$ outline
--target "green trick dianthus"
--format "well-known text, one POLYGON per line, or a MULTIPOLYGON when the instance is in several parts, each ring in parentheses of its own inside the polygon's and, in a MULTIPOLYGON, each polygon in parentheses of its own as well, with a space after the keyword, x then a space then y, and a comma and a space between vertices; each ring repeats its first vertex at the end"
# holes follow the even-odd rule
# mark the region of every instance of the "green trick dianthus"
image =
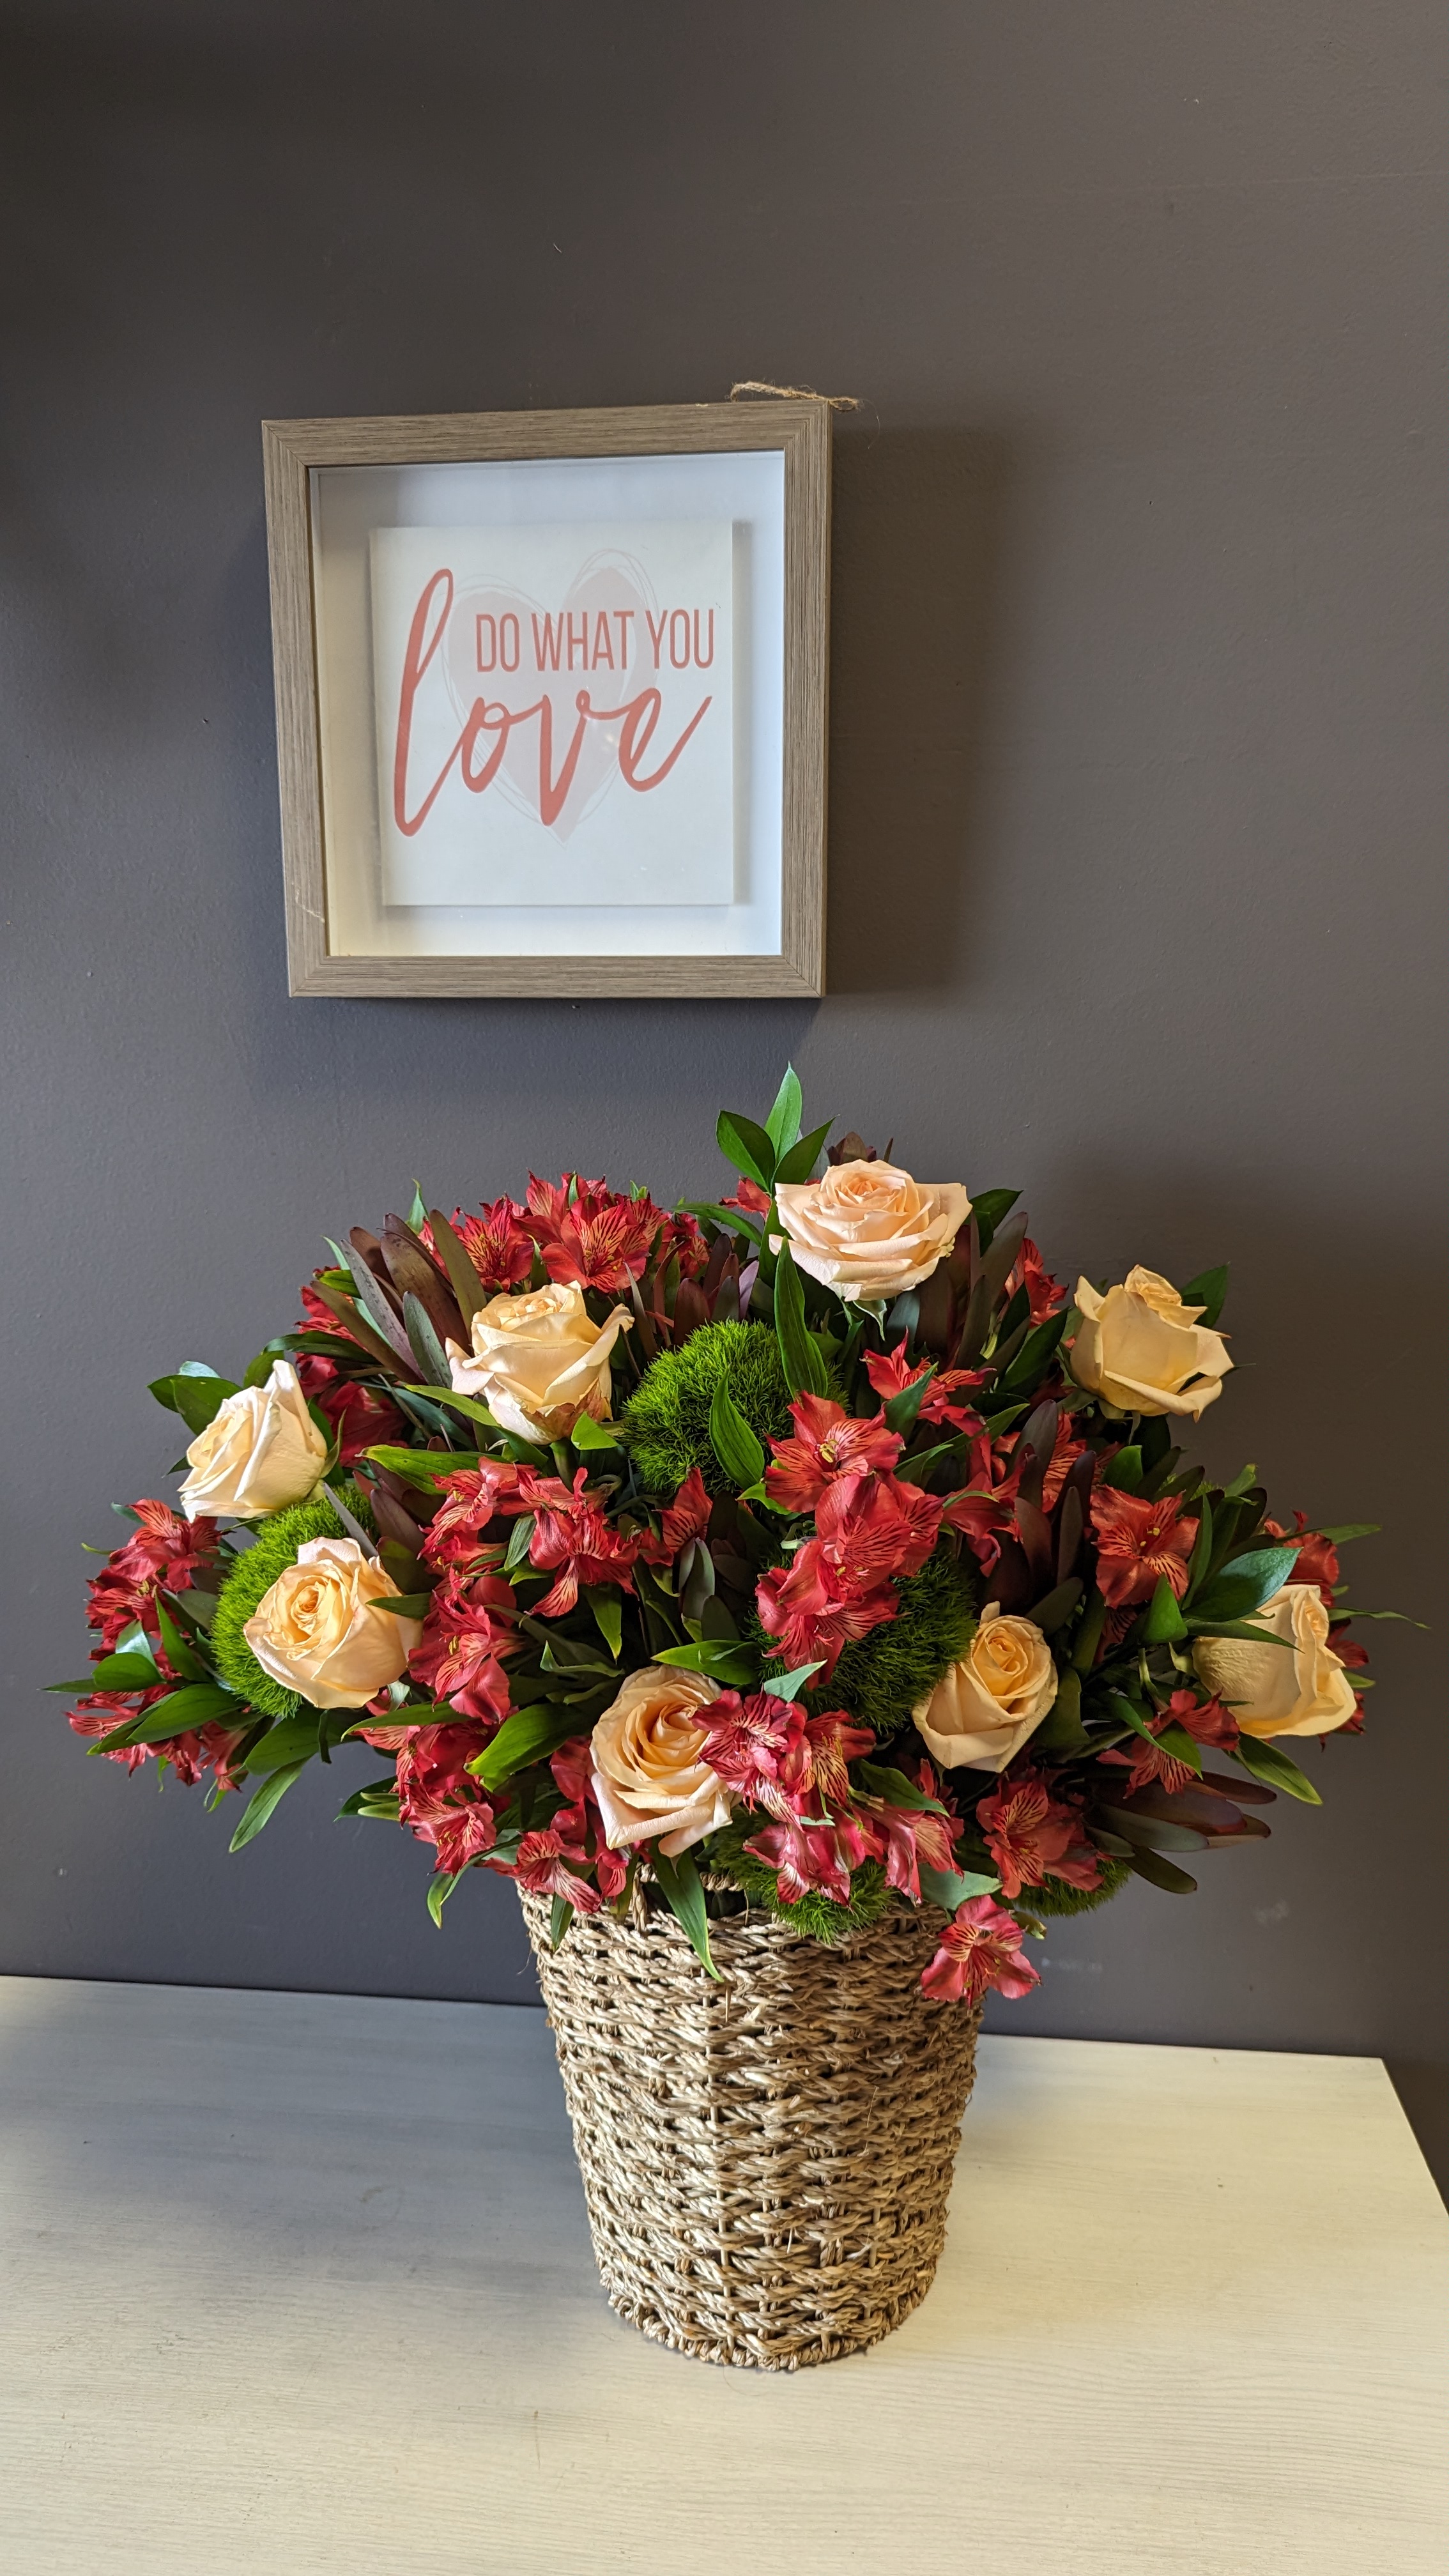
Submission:
POLYGON ((736 1490, 714 1452, 709 1431, 711 1404, 721 1382, 767 1454, 769 1441, 788 1437, 790 1395, 774 1330, 763 1324, 723 1322, 699 1326, 677 1351, 663 1352, 647 1367, 622 1416, 625 1438, 641 1485, 651 1494, 671 1497, 693 1468, 699 1468, 707 1490, 718 1497, 736 1490))
MULTIPOLYGON (((273 1583, 295 1561, 303 1544, 318 1537, 341 1537, 351 1535, 326 1496, 319 1496, 281 1511, 258 1524, 254 1541, 239 1557, 221 1589, 210 1634, 212 1657, 220 1680, 249 1705, 277 1720, 295 1717, 308 1703, 264 1672, 242 1632, 273 1583)), ((376 1528, 364 1498, 353 1484, 340 1489, 348 1509, 371 1536, 376 1528)))
POLYGON ((770 1820, 756 1815, 715 1835, 709 1841, 707 1867, 728 1876, 750 1900, 796 1931, 827 1944, 839 1943, 879 1920, 892 1898, 883 1868, 875 1861, 862 1862, 852 1873, 850 1902, 844 1907, 819 1890, 808 1890, 794 1905, 780 1899, 777 1873, 765 1862, 742 1848, 747 1838, 770 1820))
POLYGON ((1022 1908, 1044 1917, 1074 1916, 1093 1910, 1117 1895, 1133 1874, 1126 1862, 1100 1854, 1102 1882, 1096 1890, 1078 1889, 1061 1880, 1050 1878, 1041 1885, 1023 1889, 1020 1902, 1022 1908))

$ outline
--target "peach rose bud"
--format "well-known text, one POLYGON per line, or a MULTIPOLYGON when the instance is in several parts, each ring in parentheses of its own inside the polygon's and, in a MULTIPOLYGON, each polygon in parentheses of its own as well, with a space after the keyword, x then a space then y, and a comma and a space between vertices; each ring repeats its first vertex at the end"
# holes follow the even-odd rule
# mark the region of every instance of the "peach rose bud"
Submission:
POLYGON ((616 1849, 655 1838, 663 1855, 672 1859, 729 1820, 732 1801, 724 1784, 701 1756, 706 1733, 698 1722, 699 1711, 718 1695, 717 1686, 703 1675, 656 1664, 629 1675, 615 1701, 598 1719, 592 1734, 593 1787, 610 1846, 616 1849))
POLYGON ((1242 1733, 1265 1739, 1281 1735, 1315 1736, 1334 1731, 1355 1715, 1357 1700, 1347 1670, 1328 1642, 1330 1614, 1316 1585, 1288 1582, 1252 1615, 1252 1622, 1285 1644, 1257 1643, 1249 1639, 1202 1636, 1193 1641, 1192 1658, 1195 1670, 1206 1688, 1230 1707, 1242 1733))
POLYGON ((481 1397, 503 1430, 537 1442, 565 1438, 583 1413, 601 1421, 609 1417, 612 1351, 620 1333, 633 1328, 628 1309, 617 1305, 601 1326, 590 1318, 581 1287, 570 1283, 550 1285, 521 1295, 500 1294, 481 1307, 471 1319, 471 1353, 449 1339, 446 1350, 455 1391, 481 1397))
POLYGON ((379 1601, 395 1596, 395 1584, 379 1560, 366 1556, 356 1539, 322 1537, 303 1543, 296 1560, 273 1583, 242 1631, 257 1661, 269 1676, 319 1709, 363 1707, 383 1688, 403 1677, 409 1655, 421 1637, 421 1623, 378 1608, 379 1601))
POLYGON ((935 1759, 946 1769, 965 1766, 999 1774, 1022 1748, 1054 1704, 1059 1685, 1056 1667, 1043 1632, 1027 1618, 1002 1614, 997 1603, 987 1603, 967 1654, 958 1660, 912 1712, 916 1727, 935 1759))
POLYGON ((972 1205, 962 1184, 921 1184, 903 1170, 882 1161, 854 1160, 831 1167, 820 1181, 778 1186, 775 1205, 798 1267, 849 1302, 887 1300, 926 1281, 949 1250, 972 1205))
POLYGON ((186 1453, 190 1471, 180 1489, 180 1502, 189 1520, 208 1514, 253 1521, 313 1495, 330 1454, 328 1444, 310 1414, 294 1367, 278 1359, 263 1388, 243 1388, 223 1401, 213 1419, 193 1440, 186 1453))
POLYGON ((1222 1336, 1199 1325, 1202 1307, 1187 1306, 1168 1280, 1139 1266, 1131 1269, 1125 1282, 1100 1293, 1084 1278, 1077 1282, 1076 1303, 1082 1320, 1067 1355, 1072 1376, 1113 1412, 1198 1417, 1220 1395, 1222 1379, 1232 1366, 1222 1336))

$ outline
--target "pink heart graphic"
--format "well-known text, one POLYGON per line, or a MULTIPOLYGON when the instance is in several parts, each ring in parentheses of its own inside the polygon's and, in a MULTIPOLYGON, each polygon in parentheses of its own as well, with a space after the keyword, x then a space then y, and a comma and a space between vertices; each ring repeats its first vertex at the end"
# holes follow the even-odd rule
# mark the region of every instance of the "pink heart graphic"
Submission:
MULTIPOLYGON (((558 615, 545 611, 526 595, 500 584, 458 591, 443 649, 449 691, 463 720, 480 696, 513 712, 537 705, 546 694, 551 704, 553 771, 560 772, 577 728, 577 693, 586 689, 594 706, 623 708, 638 691, 650 666, 645 610, 654 606, 653 589, 636 561, 605 550, 592 554, 575 575, 558 615), (517 655, 517 669, 505 667, 509 651, 517 655)), ((618 777, 621 723, 589 722, 585 730, 568 796, 549 829, 563 842, 602 802, 618 777)), ((495 787, 534 822, 540 821, 538 721, 511 731, 495 787)))

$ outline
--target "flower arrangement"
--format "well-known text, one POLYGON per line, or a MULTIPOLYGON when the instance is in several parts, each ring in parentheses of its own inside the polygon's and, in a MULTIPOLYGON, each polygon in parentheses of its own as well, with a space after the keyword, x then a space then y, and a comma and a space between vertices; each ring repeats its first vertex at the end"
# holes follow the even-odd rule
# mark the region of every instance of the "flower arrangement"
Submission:
POLYGON ((1022 1944, 1049 1916, 1099 1905, 1135 1875, 1169 1894, 1193 1889, 1184 1858, 1266 1836, 1260 1810, 1277 1792, 1319 1803, 1287 1743, 1361 1728, 1364 1653, 1341 1598, 1337 1546, 1366 1532, 1274 1520, 1253 1469, 1215 1487, 1173 1436, 1218 1399, 1232 1363, 1218 1325, 1227 1272, 1213 1269, 1179 1290, 1149 1269, 1071 1295, 1045 1268, 1013 1191, 921 1183, 853 1135, 803 1134, 800 1083, 788 1070, 766 1123, 723 1114, 717 1141, 739 1177, 731 1195, 670 1210, 574 1174, 450 1218, 422 1204, 350 1239, 302 1290, 303 1317, 231 1381, 192 1361, 151 1389, 191 1433, 178 1509, 148 1498, 89 1589, 94 1658, 69 1723, 106 1760, 210 1781, 210 1804, 249 1791, 230 1848, 249 1844, 306 1766, 362 1745, 387 1766, 344 1800, 340 1813, 398 1822, 433 1850, 432 1913, 480 1866, 551 1902, 550 1941, 651 1883, 711 1971, 710 1922, 751 1907, 835 1943, 903 1900, 942 1908, 945 1929, 921 1983, 941 2003, 1023 1995, 1038 1981, 1022 1944))

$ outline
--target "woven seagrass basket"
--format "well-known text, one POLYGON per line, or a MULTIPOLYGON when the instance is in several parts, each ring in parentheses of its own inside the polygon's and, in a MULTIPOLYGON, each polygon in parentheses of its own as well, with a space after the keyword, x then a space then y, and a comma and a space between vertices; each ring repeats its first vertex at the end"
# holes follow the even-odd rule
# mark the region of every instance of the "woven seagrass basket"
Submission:
POLYGON ((631 1918, 576 1918, 557 1954, 549 1951, 549 1901, 521 1899, 562 2073, 599 2270, 612 2308, 651 2338, 704 2360, 788 2371, 861 2351, 893 2331, 927 2294, 941 2252, 955 2152, 973 2076, 979 2011, 928 2002, 917 1981, 939 1940, 944 1917, 900 1903, 850 1943, 830 1949, 755 1911, 710 1923, 719 1983, 710 1980, 674 1918, 645 1890, 631 1918))

